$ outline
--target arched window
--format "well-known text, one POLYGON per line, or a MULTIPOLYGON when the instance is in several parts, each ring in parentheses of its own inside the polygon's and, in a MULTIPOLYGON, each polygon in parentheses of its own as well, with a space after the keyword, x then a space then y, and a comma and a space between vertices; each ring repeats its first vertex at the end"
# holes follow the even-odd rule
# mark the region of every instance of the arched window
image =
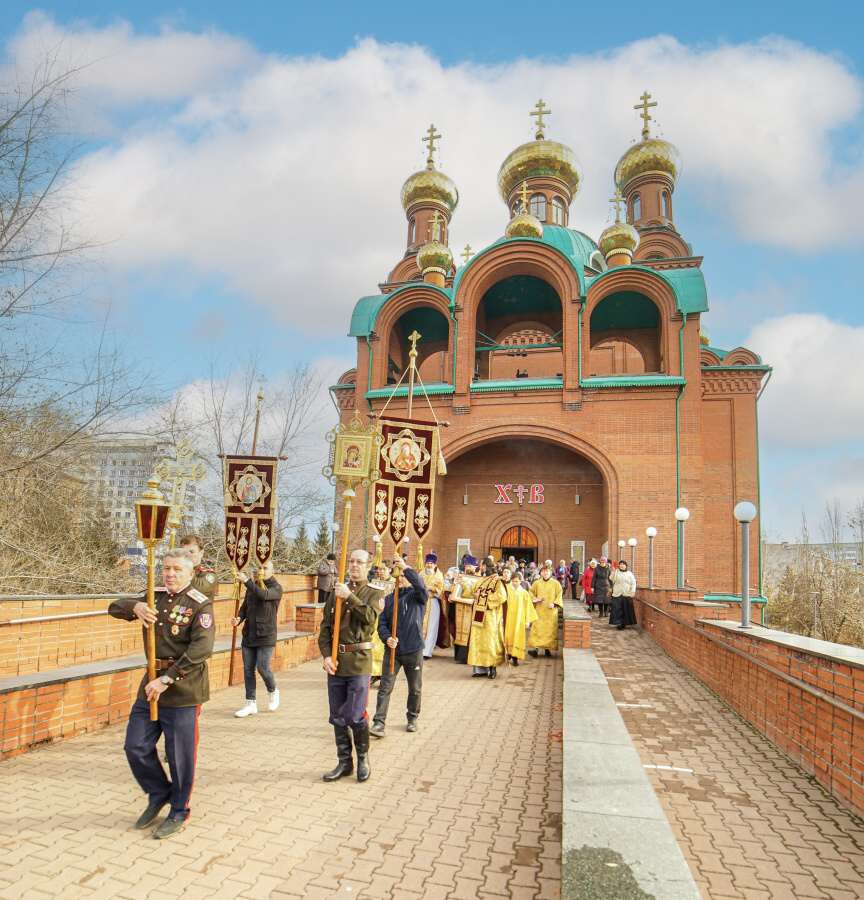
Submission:
POLYGON ((661 347, 662 326, 658 308, 649 297, 635 291, 619 291, 608 296, 599 302, 592 312, 589 320, 590 338, 590 355, 588 361, 589 375, 618 375, 665 372, 661 347))
POLYGON ((546 222, 546 213, 547 203, 545 195, 541 194, 535 194, 531 196, 529 203, 529 212, 542 222, 546 222))
POLYGON ((408 244, 411 245, 415 243, 416 237, 416 220, 412 217, 409 222, 408 235, 408 244))
POLYGON ((553 224, 562 226, 566 224, 566 207, 564 201, 556 196, 552 198, 552 220, 553 224))
POLYGON ((662 208, 663 216, 668 219, 671 219, 671 206, 669 192, 664 190, 662 193, 662 208))
POLYGON ((639 194, 635 194, 632 199, 631 204, 631 222, 635 222, 641 219, 641 198, 639 194))

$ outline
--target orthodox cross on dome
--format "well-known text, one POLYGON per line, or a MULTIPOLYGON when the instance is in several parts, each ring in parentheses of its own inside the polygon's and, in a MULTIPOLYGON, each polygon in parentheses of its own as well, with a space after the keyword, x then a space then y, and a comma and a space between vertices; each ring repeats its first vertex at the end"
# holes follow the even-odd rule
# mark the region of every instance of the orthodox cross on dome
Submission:
POLYGON ((469 244, 466 244, 464 249, 461 255, 466 265, 473 254, 473 251, 469 244))
POLYGON ((551 109, 546 106, 542 98, 535 105, 535 109, 528 114, 532 117, 537 118, 535 138, 538 140, 544 139, 545 135, 545 126, 544 117, 551 114, 551 109))
POLYGON ((433 242, 440 242, 442 219, 438 210, 435 209, 429 223, 429 240, 433 242))
POLYGON ((642 137, 644 141, 650 136, 649 123, 653 118, 647 110, 658 106, 658 101, 650 102, 652 95, 646 91, 639 97, 641 102, 633 107, 636 110, 642 110, 639 117, 643 119, 642 137))
POLYGON ((520 212, 524 213, 528 213, 529 207, 528 192, 527 181, 523 181, 520 191, 521 203, 521 208, 520 212))
POLYGON ((431 123, 425 137, 420 140, 428 145, 427 166, 429 168, 434 168, 434 155, 437 148, 435 144, 442 136, 440 133, 436 132, 435 125, 431 123))
POLYGON ((624 203, 624 198, 620 189, 621 188, 616 188, 615 195, 609 201, 615 205, 615 219, 616 223, 620 223, 621 219, 621 204, 624 203))

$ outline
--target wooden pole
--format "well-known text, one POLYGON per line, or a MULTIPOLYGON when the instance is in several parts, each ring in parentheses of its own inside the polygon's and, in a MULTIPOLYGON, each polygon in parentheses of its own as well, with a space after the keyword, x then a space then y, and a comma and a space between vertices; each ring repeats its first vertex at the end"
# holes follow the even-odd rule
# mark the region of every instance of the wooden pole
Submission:
MULTIPOLYGON (((399 581, 402 571, 398 565, 394 567, 394 577, 395 581, 393 603, 393 611, 391 625, 391 636, 395 638, 398 636, 397 627, 398 629, 398 606, 400 585, 399 581)), ((390 647, 389 670, 389 674, 394 674, 395 668, 395 663, 396 647, 390 647)))
POLYGON ((264 397, 263 388, 260 387, 256 398, 256 415, 251 452, 252 457, 256 454, 259 431, 261 408, 264 397))
MULTIPOLYGON (((232 625, 232 635, 231 648, 229 660, 229 668, 228 685, 232 686, 234 683, 235 656, 237 643, 237 635, 238 625, 232 625)), ((234 567, 234 578, 235 586, 233 619, 239 615, 241 587, 238 571, 234 567)))
MULTIPOLYGON (((155 613, 155 546, 153 541, 147 541, 147 608, 155 613)), ((147 626, 146 642, 147 658, 148 682, 155 680, 156 676, 156 643, 155 639, 156 621, 147 626)), ((150 716, 151 721, 158 721, 158 701, 154 699, 149 702, 150 716)))
MULTIPOLYGON (((353 499, 357 494, 349 487, 343 493, 344 507, 341 548, 337 576, 337 583, 344 583, 346 574, 350 525, 350 516, 353 499)), ((333 628, 331 648, 331 658, 338 670, 338 654, 339 634, 341 626, 342 599, 334 595, 334 609, 333 628)))

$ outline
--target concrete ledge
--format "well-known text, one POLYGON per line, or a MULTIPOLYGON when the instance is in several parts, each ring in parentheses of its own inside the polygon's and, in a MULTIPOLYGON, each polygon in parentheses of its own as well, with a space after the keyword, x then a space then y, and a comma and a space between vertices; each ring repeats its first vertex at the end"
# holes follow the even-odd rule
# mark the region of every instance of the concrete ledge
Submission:
POLYGON ((654 897, 666 900, 699 900, 700 894, 610 692, 604 675, 591 650, 564 649, 562 893, 569 900, 589 897, 593 900, 654 897))

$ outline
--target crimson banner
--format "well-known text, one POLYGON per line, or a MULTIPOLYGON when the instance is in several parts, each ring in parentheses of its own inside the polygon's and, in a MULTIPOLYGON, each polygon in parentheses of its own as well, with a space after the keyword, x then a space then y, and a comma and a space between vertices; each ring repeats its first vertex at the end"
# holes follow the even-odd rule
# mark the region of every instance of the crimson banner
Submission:
POLYGON ((275 518, 278 457, 227 455, 223 461, 224 506, 226 519, 225 532, 225 546, 227 555, 236 569, 242 571, 253 558, 262 566, 270 559, 273 549, 273 533, 275 518))

